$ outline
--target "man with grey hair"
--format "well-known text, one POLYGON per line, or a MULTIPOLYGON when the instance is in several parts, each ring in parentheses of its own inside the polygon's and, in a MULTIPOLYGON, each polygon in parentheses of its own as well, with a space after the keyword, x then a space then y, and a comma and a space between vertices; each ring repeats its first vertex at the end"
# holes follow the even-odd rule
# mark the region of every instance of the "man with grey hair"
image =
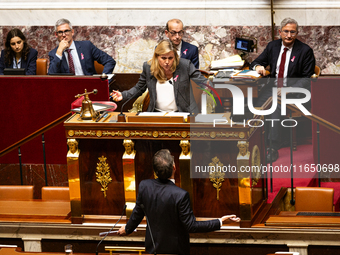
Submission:
MULTIPOLYGON (((266 67, 269 66, 270 76, 272 81, 265 87, 261 91, 256 103, 253 105, 256 107, 260 107, 268 98, 272 96, 272 88, 277 86, 279 96, 281 93, 281 88, 286 86, 310 89, 310 77, 314 74, 315 60, 313 50, 306 44, 297 39, 298 31, 298 25, 297 21, 291 18, 286 18, 281 22, 281 26, 279 30, 280 39, 270 42, 260 56, 253 61, 249 68, 255 70, 260 74, 264 76, 266 75, 266 67)), ((276 161, 278 157, 278 150, 282 144, 281 130, 280 121, 275 121, 270 131, 272 139, 272 147, 268 148, 267 161, 276 161)), ((281 119, 281 106, 278 104, 276 111, 271 115, 271 119, 281 119)), ((300 94, 292 94, 291 97, 299 97, 300 94)))
POLYGON ((214 231, 220 229, 223 223, 239 222, 241 219, 233 215, 227 215, 218 219, 203 221, 197 221, 190 206, 190 200, 188 192, 178 187, 173 183, 174 179, 175 167, 174 158, 167 149, 163 149, 155 153, 153 160, 153 169, 158 178, 143 180, 139 185, 139 191, 135 207, 127 224, 119 229, 118 234, 122 236, 132 233, 146 215, 147 219, 147 227, 145 241, 146 251, 151 254, 162 254, 166 253, 171 254, 186 255, 190 255, 190 246, 189 233, 194 233, 214 231))
POLYGON ((74 31, 69 20, 65 19, 59 19, 55 25, 55 34, 60 44, 56 48, 49 52, 50 63, 48 72, 49 74, 68 73, 78 75, 91 75, 96 74, 94 63, 96 61, 104 66, 103 74, 111 74, 114 68, 116 63, 114 59, 106 53, 100 50, 89 41, 73 41, 74 31))

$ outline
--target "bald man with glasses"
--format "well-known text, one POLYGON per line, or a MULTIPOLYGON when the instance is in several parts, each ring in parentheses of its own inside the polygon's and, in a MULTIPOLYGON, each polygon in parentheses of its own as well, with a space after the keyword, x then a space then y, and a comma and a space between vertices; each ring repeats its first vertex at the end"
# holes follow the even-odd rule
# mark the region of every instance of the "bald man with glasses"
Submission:
POLYGON ((97 74, 94 65, 94 61, 96 61, 104 66, 103 74, 111 74, 115 66, 116 62, 113 58, 93 45, 90 41, 73 41, 74 31, 71 22, 66 19, 59 19, 55 25, 55 34, 58 40, 59 44, 56 48, 49 52, 50 63, 48 73, 52 75, 62 73, 67 73, 77 75, 90 75, 97 74))
POLYGON ((165 35, 169 38, 173 45, 177 50, 178 55, 182 58, 190 60, 194 65, 198 70, 199 68, 199 58, 198 49, 196 46, 186 42, 182 40, 183 34, 184 36, 183 24, 181 20, 177 19, 170 19, 166 24, 166 26, 165 35))
MULTIPOLYGON (((291 87, 304 88, 310 90, 310 77, 314 74, 315 64, 315 57, 312 49, 306 44, 297 39, 298 31, 298 25, 297 21, 291 18, 286 18, 281 22, 281 26, 279 30, 280 39, 270 42, 260 56, 251 63, 249 68, 255 70, 260 74, 264 76, 266 75, 266 67, 269 67, 271 80, 268 85, 262 89, 258 98, 254 105, 256 107, 260 107, 268 98, 272 96, 272 88, 277 86, 279 95, 281 92, 281 88, 286 86, 291 87)), ((278 151, 282 146, 284 139, 282 139, 282 127, 280 126, 280 122, 276 121, 270 131, 272 134, 272 147, 267 149, 267 161, 276 161, 279 156, 278 151)), ((276 110, 270 117, 272 119, 282 119, 281 112, 281 107, 279 104, 276 110)), ((302 94, 291 94, 289 96, 298 98, 302 94)))

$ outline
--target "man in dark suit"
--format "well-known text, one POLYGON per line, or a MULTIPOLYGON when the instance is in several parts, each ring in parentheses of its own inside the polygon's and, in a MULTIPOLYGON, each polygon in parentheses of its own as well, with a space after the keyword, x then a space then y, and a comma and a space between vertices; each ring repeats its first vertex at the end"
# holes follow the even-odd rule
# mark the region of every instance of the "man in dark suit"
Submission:
MULTIPOLYGON (((298 25, 297 21, 291 18, 285 18, 281 23, 281 27, 279 31, 281 39, 270 42, 260 56, 252 62, 249 68, 255 70, 264 76, 266 72, 265 68, 269 65, 271 81, 261 92, 259 97, 255 105, 259 107, 270 97, 272 96, 272 88, 277 86, 279 96, 281 93, 281 87, 287 86, 305 88, 310 90, 310 77, 313 75, 315 66, 315 60, 313 50, 307 45, 296 39, 298 34, 298 25)), ((267 161, 276 161, 278 157, 278 150, 281 146, 282 142, 280 122, 276 121, 271 129, 272 147, 268 148, 267 161)), ((278 104, 276 111, 272 114, 271 119, 278 119, 282 118, 281 113, 281 106, 278 104)), ((299 97, 299 94, 293 95, 291 97, 299 97)))
POLYGON ((167 22, 166 25, 165 35, 169 38, 173 45, 177 50, 178 55, 182 58, 189 59, 194 65, 198 70, 199 68, 199 61, 198 48, 195 46, 182 40, 182 38, 184 34, 182 21, 178 19, 172 19, 167 22))
POLYGON ((188 192, 178 187, 173 183, 175 170, 176 170, 173 157, 169 150, 163 149, 155 154, 153 160, 153 168, 159 179, 153 179, 143 180, 139 185, 139 190, 136 205, 128 222, 125 226, 122 226, 118 232, 119 235, 124 235, 132 233, 142 220, 146 214, 148 222, 146 233, 145 242, 146 251, 149 253, 165 253, 186 255, 190 254, 190 246, 189 233, 214 231, 220 229, 222 223, 233 222, 238 222, 241 220, 234 215, 223 216, 222 218, 208 221, 197 221, 190 206, 190 200, 188 192), (153 245, 152 237, 155 240, 153 245))
POLYGON ((57 36, 59 43, 58 47, 49 52, 50 63, 48 72, 49 74, 64 73, 72 73, 76 75, 91 75, 96 74, 94 63, 95 60, 104 66, 103 74, 111 74, 116 64, 115 60, 110 56, 96 47, 89 41, 74 41, 73 39, 74 31, 69 20, 65 19, 61 19, 56 22, 55 29, 55 35, 57 36))

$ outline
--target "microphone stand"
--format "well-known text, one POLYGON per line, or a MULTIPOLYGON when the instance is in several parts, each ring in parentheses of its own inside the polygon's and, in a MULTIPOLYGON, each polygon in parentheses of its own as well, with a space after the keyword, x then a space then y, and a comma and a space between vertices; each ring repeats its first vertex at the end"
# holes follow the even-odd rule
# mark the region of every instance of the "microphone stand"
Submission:
POLYGON ((136 93, 126 101, 123 104, 121 108, 121 111, 119 115, 118 113, 118 117, 117 122, 126 122, 125 114, 123 114, 123 108, 126 104, 128 102, 144 88, 146 88, 144 87, 148 84, 144 84, 143 86, 138 89, 137 93, 136 93))
POLYGON ((118 223, 122 218, 124 214, 124 212, 127 206, 125 205, 124 204, 124 208, 120 218, 119 219, 110 230, 110 231, 107 232, 105 236, 101 239, 96 248, 96 255, 98 255, 98 250, 99 246, 109 234, 112 230, 118 223))
POLYGON ((148 218, 146 214, 145 209, 143 204, 141 204, 140 207, 142 208, 143 212, 144 212, 148 227, 149 227, 150 234, 152 242, 154 249, 154 255, 157 255, 156 250, 156 248, 152 233, 150 224, 149 223, 148 218))

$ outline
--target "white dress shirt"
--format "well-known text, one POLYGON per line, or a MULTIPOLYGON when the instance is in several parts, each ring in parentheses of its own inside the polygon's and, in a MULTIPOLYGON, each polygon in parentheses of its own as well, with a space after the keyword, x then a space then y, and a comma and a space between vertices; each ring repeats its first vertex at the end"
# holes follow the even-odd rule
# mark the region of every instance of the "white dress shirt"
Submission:
MULTIPOLYGON (((75 71, 75 75, 84 75, 84 73, 82 69, 78 54, 76 49, 74 41, 73 40, 70 47, 69 47, 73 60, 75 71)), ((66 50, 64 51, 64 55, 66 59, 68 65, 69 65, 68 60, 68 54, 66 50)), ((59 56, 56 52, 56 56, 60 59, 62 59, 62 56, 59 56)))

